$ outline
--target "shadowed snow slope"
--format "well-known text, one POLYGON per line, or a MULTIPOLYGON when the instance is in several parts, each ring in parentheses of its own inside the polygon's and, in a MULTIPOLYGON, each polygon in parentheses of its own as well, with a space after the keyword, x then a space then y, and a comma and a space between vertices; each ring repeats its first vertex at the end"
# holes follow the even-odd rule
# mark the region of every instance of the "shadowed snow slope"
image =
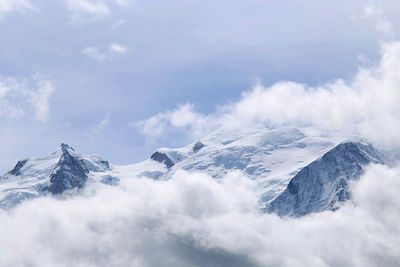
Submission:
POLYGON ((367 145, 357 142, 345 142, 340 144, 328 152, 321 158, 315 161, 301 170, 290 182, 284 192, 271 202, 268 208, 269 212, 275 212, 281 216, 302 216, 314 212, 318 212, 326 210, 334 210, 338 208, 340 204, 351 198, 351 193, 349 189, 349 182, 356 180, 364 173, 364 169, 369 163, 380 164, 384 164, 383 157, 369 145, 367 145))

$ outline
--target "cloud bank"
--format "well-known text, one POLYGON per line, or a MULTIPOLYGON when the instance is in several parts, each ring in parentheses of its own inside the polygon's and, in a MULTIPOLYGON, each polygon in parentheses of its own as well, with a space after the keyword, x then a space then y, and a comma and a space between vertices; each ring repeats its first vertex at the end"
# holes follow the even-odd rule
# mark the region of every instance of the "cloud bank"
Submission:
POLYGON ((228 174, 220 183, 205 175, 179 172, 169 181, 160 181, 133 178, 122 183, 121 187, 88 188, 85 196, 56 200, 48 198, 38 199, 24 204, 9 214, 0 211, 0 266, 210 266, 398 266, 400 262, 400 228, 398 224, 400 217, 399 195, 400 185, 400 169, 390 169, 380 166, 371 166, 359 183, 354 185, 354 205, 349 204, 336 212, 325 212, 297 219, 281 219, 274 215, 260 215, 257 210, 257 196, 253 183, 239 173, 228 174), (94 196, 92 190, 98 191, 94 196))
POLYGON ((337 131, 344 135, 360 136, 378 145, 388 147, 394 144, 400 144, 400 100, 400 42, 392 42, 382 45, 381 60, 378 65, 370 68, 361 68, 352 80, 348 81, 339 79, 319 86, 313 87, 298 83, 285 81, 279 82, 269 87, 258 85, 251 90, 243 93, 241 99, 237 101, 218 108, 216 112, 211 114, 202 114, 194 112, 194 107, 190 104, 183 105, 172 111, 160 113, 137 124, 139 130, 146 135, 151 135, 155 138, 162 135, 166 132, 175 130, 186 131, 189 136, 194 133, 204 133, 213 128, 231 123, 245 123, 252 122, 263 123, 270 127, 275 127, 285 125, 295 125, 299 126, 312 125, 330 131, 337 131))

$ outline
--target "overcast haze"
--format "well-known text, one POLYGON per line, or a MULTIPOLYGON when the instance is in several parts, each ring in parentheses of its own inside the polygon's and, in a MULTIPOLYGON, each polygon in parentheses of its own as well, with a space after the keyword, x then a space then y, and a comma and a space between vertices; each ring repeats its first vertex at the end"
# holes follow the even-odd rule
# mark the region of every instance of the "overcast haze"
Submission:
POLYGON ((108 1, 76 0, 54 1, 0 0, 0 120, 2 125, 0 132, 0 171, 9 170, 18 159, 46 154, 54 149, 62 142, 68 143, 83 153, 96 153, 116 164, 127 164, 145 159, 160 146, 175 147, 185 145, 199 137, 181 131, 177 134, 148 138, 137 125, 158 113, 188 105, 195 111, 204 114, 214 113, 217 107, 239 100, 243 91, 251 90, 257 83, 267 87, 281 80, 286 80, 316 86, 341 78, 352 81, 359 67, 369 67, 379 64, 382 44, 396 39, 400 19, 396 13, 400 4, 396 1, 233 1, 108 1))

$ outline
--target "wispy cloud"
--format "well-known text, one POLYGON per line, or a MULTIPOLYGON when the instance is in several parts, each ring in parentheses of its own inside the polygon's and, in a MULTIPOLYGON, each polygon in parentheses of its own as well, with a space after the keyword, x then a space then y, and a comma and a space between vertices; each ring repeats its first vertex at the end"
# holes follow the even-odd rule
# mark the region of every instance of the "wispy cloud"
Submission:
POLYGON ((384 35, 387 36, 392 36, 394 35, 393 26, 391 22, 384 17, 382 9, 377 5, 373 2, 370 2, 364 9, 364 17, 368 19, 372 20, 375 25, 376 29, 384 35))
POLYGON ((106 60, 110 58, 114 55, 123 55, 127 53, 127 47, 121 44, 114 42, 109 45, 108 48, 100 47, 95 47, 89 46, 82 50, 82 54, 83 54, 100 62, 104 62, 106 60))
POLYGON ((55 91, 54 85, 53 85, 51 81, 43 79, 39 77, 36 77, 37 86, 37 90, 30 91, 30 100, 29 100, 35 112, 35 115, 37 119, 43 122, 47 121, 49 117, 50 108, 49 103, 49 99, 51 96, 55 91))
POLYGON ((92 18, 108 16, 111 14, 112 6, 116 6, 125 7, 129 5, 132 1, 128 0, 108 0, 110 1, 104 0, 66 0, 67 7, 72 14, 72 22, 83 22, 87 20, 92 18))
POLYGON ((29 9, 33 9, 33 6, 32 6, 30 1, 26 0, 1 0, 0 3, 0 19, 7 13, 14 11, 19 11, 29 9))
POLYGON ((82 54, 83 54, 98 61, 103 62, 107 57, 108 56, 104 53, 100 52, 98 48, 92 47, 89 46, 82 50, 82 54))
POLYGON ((90 126, 89 130, 88 135, 89 140, 93 140, 103 132, 110 124, 110 117, 108 113, 104 118, 90 126))
POLYGON ((117 43, 112 43, 109 48, 110 52, 116 53, 118 54, 122 54, 122 55, 126 53, 127 51, 127 47, 117 43))
POLYGON ((48 121, 50 109, 49 103, 49 99, 55 91, 55 87, 51 81, 44 78, 39 75, 35 75, 31 78, 27 79, 20 79, 12 77, 0 77, 0 116, 10 118, 15 118, 23 116, 28 116, 33 113, 36 119, 43 122, 48 121))

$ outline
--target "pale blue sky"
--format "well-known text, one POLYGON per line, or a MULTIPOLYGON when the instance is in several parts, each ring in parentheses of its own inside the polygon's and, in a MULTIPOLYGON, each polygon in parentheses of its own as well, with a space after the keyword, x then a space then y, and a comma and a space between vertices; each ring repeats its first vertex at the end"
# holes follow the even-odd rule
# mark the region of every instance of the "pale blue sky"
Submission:
POLYGON ((145 159, 159 146, 181 146, 195 140, 182 134, 149 139, 134 127, 134 123, 189 102, 199 113, 211 113, 219 106, 238 99, 243 91, 248 90, 258 81, 267 86, 281 80, 287 80, 314 85, 322 84, 337 78, 350 79, 360 66, 373 65, 379 58, 380 42, 396 38, 400 18, 397 13, 400 8, 400 2, 391 0, 375 1, 324 1, 314 0, 298 1, 224 0, 216 1, 176 0, 164 1, 142 0, 127 1, 119 0, 74 0, 56 1, 0 0, 0 145, 2 152, 0 158, 0 170, 7 171, 20 158, 43 155, 56 148, 63 141, 84 153, 96 153, 116 164, 132 163, 145 159), (51 88, 43 86, 46 81, 51 88))

